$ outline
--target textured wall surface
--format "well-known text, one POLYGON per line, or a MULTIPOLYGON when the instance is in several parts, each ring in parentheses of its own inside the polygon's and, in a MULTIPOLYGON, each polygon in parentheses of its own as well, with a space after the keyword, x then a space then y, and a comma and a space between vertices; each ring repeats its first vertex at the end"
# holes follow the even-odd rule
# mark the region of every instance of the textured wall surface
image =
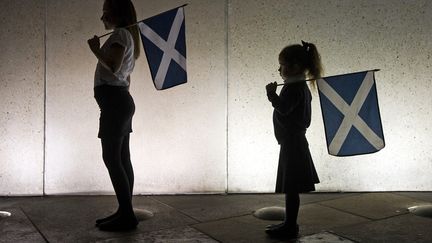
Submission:
MULTIPOLYGON (((273 134, 271 105, 267 100, 264 86, 271 81, 279 81, 277 55, 285 45, 306 40, 317 44, 325 67, 325 74, 330 75, 380 68, 376 75, 378 95, 387 148, 375 154, 341 158, 328 156, 326 147, 318 95, 314 95, 312 124, 308 132, 310 148, 322 183, 316 188, 321 191, 333 191, 432 190, 431 116, 432 110, 432 80, 431 76, 432 28, 432 4, 425 0, 406 1, 398 0, 379 1, 365 0, 285 0, 191 0, 186 8, 186 18, 188 83, 165 91, 155 91, 143 51, 132 77, 131 93, 135 100, 134 131, 131 136, 131 150, 136 180, 135 193, 146 193, 251 192, 272 192, 274 188, 279 148, 273 134)), ((0 62, 0 99, 2 103, 0 110, 0 195, 19 195, 42 194, 44 180, 46 194, 81 193, 86 194, 113 193, 112 187, 102 160, 100 144, 97 134, 99 110, 93 96, 93 77, 96 61, 85 41, 95 34, 100 35, 106 32, 100 20, 103 1, 69 0, 1 0, 0 17, 2 24, 0 38, 2 54, 0 62), (44 99, 46 99, 46 145, 44 162, 44 99), (46 73, 46 97, 44 93, 44 77, 46 73), (45 24, 47 32, 44 42, 45 24)), ((139 20, 181 5, 185 1, 173 0, 149 1, 134 1, 139 20)))
POLYGON ((0 61, 0 99, 1 103, 0 110, 0 195, 29 195, 40 194, 43 189, 44 108, 44 68, 45 64, 44 49, 44 16, 45 10, 43 1, 28 1, 24 0, 12 1, 1 0, 0 13, 1 24, 0 35, 1 50, 0 61))
MULTIPOLYGON (((131 138, 131 156, 135 171, 135 193, 144 193, 221 192, 225 190, 226 184, 226 98, 225 47, 225 5, 223 1, 197 1, 190 1, 186 9, 186 22, 188 73, 188 83, 165 91, 156 91, 153 85, 143 50, 141 56, 131 77, 131 93, 135 100, 136 107, 131 138)), ((100 19, 103 1, 89 1, 85 0, 63 1, 48 1, 47 24, 47 131, 46 190, 47 194, 68 193, 104 193, 112 191, 107 171, 102 161, 100 141, 97 137, 99 110, 93 96, 93 77, 97 59, 90 51, 86 41, 95 34, 100 35, 106 32, 100 19)), ((139 20, 181 5, 182 1, 134 1, 139 20)))
POLYGON ((267 100, 264 86, 271 81, 278 80, 278 54, 284 46, 305 40, 316 44, 321 54, 326 74, 331 75, 379 68, 383 71, 376 73, 378 94, 386 144, 386 148, 376 154, 342 158, 327 155, 323 126, 317 91, 313 101, 313 121, 308 133, 309 144, 322 183, 317 188, 322 191, 432 190, 432 155, 430 151, 432 143, 431 118, 432 106, 431 85, 432 23, 431 19, 432 5, 431 1, 404 1, 392 0, 386 1, 292 0, 288 1, 240 0, 230 0, 229 4, 228 95, 228 162, 229 188, 233 191, 273 191, 274 187, 279 148, 273 134, 271 105, 267 100))

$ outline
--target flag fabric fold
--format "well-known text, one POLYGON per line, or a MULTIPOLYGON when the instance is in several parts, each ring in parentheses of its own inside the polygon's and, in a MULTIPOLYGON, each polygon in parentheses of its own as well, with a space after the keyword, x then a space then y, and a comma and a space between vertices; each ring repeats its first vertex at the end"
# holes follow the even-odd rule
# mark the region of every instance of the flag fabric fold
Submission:
POLYGON ((185 17, 183 7, 179 7, 146 19, 138 23, 139 28, 143 45, 145 51, 151 74, 156 90, 164 90, 187 82, 186 59, 185 17))
POLYGON ((374 71, 367 71, 357 73, 347 74, 324 78, 317 80, 322 113, 328 150, 329 154, 337 156, 347 156, 372 153, 379 151, 385 146, 384 138, 381 120, 378 103, 376 86, 375 82, 374 71))

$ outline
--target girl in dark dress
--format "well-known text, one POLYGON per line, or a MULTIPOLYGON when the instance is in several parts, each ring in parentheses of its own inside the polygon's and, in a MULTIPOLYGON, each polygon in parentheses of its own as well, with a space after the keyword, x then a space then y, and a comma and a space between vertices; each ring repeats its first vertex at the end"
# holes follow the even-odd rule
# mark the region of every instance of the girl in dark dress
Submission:
POLYGON ((311 94, 306 82, 306 77, 316 79, 320 77, 322 72, 322 65, 320 60, 320 56, 314 44, 308 43, 302 41, 302 45, 291 45, 284 48, 279 55, 280 74, 284 81, 284 85, 279 95, 276 94, 277 82, 267 84, 266 89, 268 98, 274 108, 273 119, 275 136, 280 146, 280 151, 275 193, 285 193, 286 199, 286 213, 284 222, 277 225, 269 225, 265 232, 272 236, 282 236, 290 238, 297 238, 299 230, 297 220, 300 202, 299 193, 309 192, 315 190, 315 186, 319 181, 310 153, 306 136, 306 131, 310 124, 311 120, 311 94))
POLYGON ((88 40, 89 47, 98 60, 94 81, 94 96, 101 110, 98 136, 101 140, 102 148, 102 156, 110 177, 119 205, 117 211, 108 217, 96 220, 96 224, 100 230, 110 231, 127 230, 135 228, 138 223, 132 207, 132 201, 134 178, 133 168, 130 160, 129 135, 132 131, 132 119, 135 109, 135 105, 132 97, 129 92, 130 76, 134 68, 135 62, 139 55, 139 34, 137 26, 127 27, 136 22, 136 15, 134 7, 130 0, 105 0, 101 19, 107 29, 114 30, 112 34, 101 47, 98 36, 88 40))

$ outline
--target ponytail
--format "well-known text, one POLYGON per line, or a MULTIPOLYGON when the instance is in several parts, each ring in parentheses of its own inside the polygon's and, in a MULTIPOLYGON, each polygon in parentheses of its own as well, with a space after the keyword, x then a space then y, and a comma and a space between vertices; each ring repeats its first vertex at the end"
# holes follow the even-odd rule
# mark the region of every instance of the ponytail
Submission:
POLYGON ((322 77, 323 71, 320 55, 316 47, 313 43, 309 43, 302 41, 302 46, 305 52, 305 68, 309 77, 309 78, 314 79, 310 82, 312 82, 312 85, 315 89, 316 85, 316 80, 322 77))
POLYGON ((134 58, 137 60, 140 54, 140 33, 138 27, 138 25, 134 25, 127 28, 128 30, 131 34, 133 38, 134 46, 134 58))
POLYGON ((140 36, 139 32, 138 25, 134 25, 137 21, 136 12, 133 3, 129 0, 107 0, 108 3, 117 19, 118 19, 117 27, 122 27, 127 29, 131 34, 133 38, 134 44, 134 58, 137 59, 140 54, 140 36))

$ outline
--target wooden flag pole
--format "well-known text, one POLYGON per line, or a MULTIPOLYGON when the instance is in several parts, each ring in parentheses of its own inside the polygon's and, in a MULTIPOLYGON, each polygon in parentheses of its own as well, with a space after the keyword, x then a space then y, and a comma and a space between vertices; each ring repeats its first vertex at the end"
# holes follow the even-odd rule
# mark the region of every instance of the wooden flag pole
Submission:
MULTIPOLYGON (((124 27, 124 28, 128 28, 134 26, 147 19, 148 18, 144 19, 135 23, 124 27)), ((99 38, 99 39, 106 36, 111 34, 115 32, 113 31, 108 33, 107 33, 97 37, 99 38)), ((189 4, 184 4, 180 6, 166 11, 165 12, 171 11, 171 10, 184 7, 188 5, 189 4)), ((157 14, 153 16, 159 15, 157 14)))
MULTIPOLYGON (((348 73, 349 74, 355 74, 359 73, 372 71, 375 72, 380 71, 380 69, 372 69, 374 70, 358 71, 360 72, 348 73)), ((289 83, 295 83, 299 82, 312 81, 316 79, 309 79, 307 80, 299 80, 291 82, 289 83)), ((338 75, 329 76, 325 77, 320 77, 323 78, 329 78, 345 75, 347 74, 340 74, 338 75)), ((277 86, 282 86, 287 84, 285 83, 281 83, 283 84, 277 84, 277 86)))

